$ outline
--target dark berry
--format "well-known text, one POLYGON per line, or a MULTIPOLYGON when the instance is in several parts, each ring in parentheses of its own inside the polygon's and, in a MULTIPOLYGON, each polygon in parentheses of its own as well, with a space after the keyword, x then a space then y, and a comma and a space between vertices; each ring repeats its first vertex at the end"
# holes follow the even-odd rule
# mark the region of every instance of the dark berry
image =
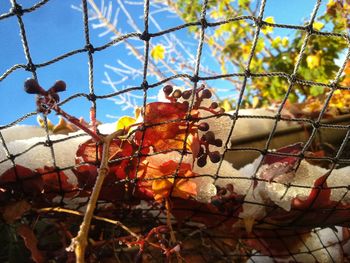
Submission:
POLYGON ((53 85, 54 86, 50 88, 50 90, 56 93, 59 92, 65 91, 66 89, 66 83, 64 81, 60 80, 59 81, 55 81, 57 82, 53 85))
POLYGON ((173 95, 171 95, 175 98, 179 98, 183 95, 182 94, 181 90, 177 89, 173 92, 173 95))
POLYGON ((215 140, 215 136, 213 132, 212 131, 208 131, 204 136, 205 142, 206 140, 209 144, 213 144, 215 140))
POLYGON ((220 109, 218 112, 218 114, 222 114, 225 113, 225 109, 221 108, 220 109))
POLYGON ((24 86, 25 91, 30 94, 38 94, 45 95, 46 93, 47 92, 43 89, 41 87, 35 79, 29 79, 25 81, 24 86))
POLYGON ((197 165, 200 167, 204 167, 207 163, 207 159, 206 161, 207 156, 206 155, 202 155, 202 156, 198 158, 197 163, 197 165))
POLYGON ((215 139, 214 143, 212 144, 218 147, 222 147, 223 143, 221 139, 215 139))
POLYGON ((207 99, 211 98, 212 94, 210 90, 204 89, 202 92, 202 97, 206 99, 207 99))
POLYGON ((212 102, 212 104, 210 106, 211 109, 215 109, 219 107, 217 106, 219 106, 217 102, 212 102))
POLYGON ((221 157, 220 153, 217 151, 213 151, 215 152, 211 152, 209 153, 209 157, 211 161, 211 162, 216 163, 220 161, 221 157))
POLYGON ((163 88, 163 93, 164 91, 165 95, 169 96, 172 92, 173 91, 173 87, 171 85, 167 85, 163 88))
POLYGON ((192 91, 188 90, 186 92, 185 90, 182 94, 183 99, 189 99, 192 93, 192 91))
POLYGON ((182 103, 188 110, 189 106, 189 102, 187 101, 183 101, 182 103))
POLYGON ((198 125, 198 129, 202 131, 208 131, 209 129, 209 124, 205 122, 203 122, 198 125))

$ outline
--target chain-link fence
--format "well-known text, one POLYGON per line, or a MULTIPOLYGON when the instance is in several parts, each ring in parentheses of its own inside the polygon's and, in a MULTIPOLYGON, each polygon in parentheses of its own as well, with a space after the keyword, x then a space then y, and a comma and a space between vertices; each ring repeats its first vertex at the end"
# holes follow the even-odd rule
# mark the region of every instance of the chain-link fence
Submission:
MULTIPOLYGON (((189 262, 267 262, 274 261, 317 262, 337 262, 349 260, 350 250, 348 243, 350 214, 348 167, 349 120, 346 115, 330 120, 323 119, 329 103, 335 91, 350 89, 339 83, 350 54, 350 39, 348 34, 318 31, 312 26, 322 1, 315 1, 315 6, 305 26, 270 23, 263 20, 266 1, 260 1, 258 16, 242 16, 226 18, 218 22, 208 22, 206 16, 208 1, 203 2, 200 20, 157 32, 149 32, 149 1, 144 2, 144 31, 122 35, 103 45, 97 47, 90 40, 87 0, 82 0, 85 46, 61 55, 42 64, 35 64, 31 55, 32 47, 28 45, 26 26, 22 19, 28 14, 36 12, 50 1, 41 1, 29 8, 23 8, 16 1, 12 0, 12 9, 7 13, 0 15, 0 22, 16 17, 27 63, 14 65, 0 76, 0 83, 16 71, 27 70, 37 81, 37 71, 83 52, 88 58, 89 93, 77 93, 59 102, 58 106, 63 108, 66 103, 82 98, 90 103, 93 121, 100 110, 97 105, 109 98, 135 91, 143 91, 143 109, 140 114, 141 122, 129 136, 135 136, 138 149, 110 159, 111 165, 134 174, 127 174, 122 178, 107 178, 102 190, 90 231, 87 258, 90 262, 110 259, 119 262, 138 260, 142 262, 161 262, 173 257, 179 251, 181 256, 176 258, 189 262), (180 154, 166 158, 177 162, 176 169, 171 171, 172 180, 185 180, 181 164, 187 163, 188 140, 194 134, 192 128, 201 122, 209 123, 214 135, 222 141, 217 143, 219 157, 208 150, 207 154, 213 161, 196 170, 197 190, 214 184, 209 200, 190 198, 169 197, 170 204, 142 198, 134 194, 139 183, 150 178, 138 178, 145 157, 163 160, 165 155, 174 152, 180 154), (256 29, 244 72, 205 76, 199 75, 206 30, 220 25, 240 21, 251 21, 256 29), (143 81, 137 86, 104 95, 96 94, 94 86, 94 55, 128 39, 141 39, 144 43, 143 81), (154 83, 149 83, 148 74, 149 70, 150 40, 188 27, 198 27, 200 31, 193 74, 177 74, 154 83), (292 72, 251 72, 251 65, 261 30, 265 26, 303 31, 304 38, 292 72), (311 37, 328 37, 347 41, 348 50, 336 76, 327 83, 302 79, 298 75, 298 69, 304 56, 307 44, 311 37), (248 81, 253 78, 284 78, 289 82, 284 98, 273 113, 259 112, 244 114, 240 108, 248 81), (148 104, 149 91, 177 79, 189 81, 193 85, 185 109, 175 118, 169 115, 155 123, 146 116, 157 117, 148 104), (206 105, 197 105, 198 98, 205 93, 201 82, 232 77, 242 77, 236 108, 232 112, 212 111, 213 115, 195 115, 193 110, 199 110, 206 105), (283 112, 289 95, 297 83, 307 87, 315 86, 330 90, 316 118, 286 116, 283 112), (181 147, 153 147, 151 151, 142 152, 146 145, 148 130, 160 136, 172 124, 183 126, 181 147), (250 126, 243 137, 234 136, 239 125, 259 125, 262 120, 269 123, 268 130, 257 134, 250 134, 250 126), (326 146, 331 144, 332 154, 318 155, 312 150, 315 140, 326 146), (134 237, 120 227, 118 221, 146 240, 143 244, 135 242, 134 237), (171 224, 173 228, 172 233, 158 227, 171 224), (170 237, 174 231, 177 243, 170 237), (287 129, 279 129, 285 124, 287 129)), ((9 255, 22 246, 28 249, 24 256, 37 262, 50 259, 62 262, 75 260, 73 254, 65 250, 76 233, 81 220, 81 213, 87 205, 94 181, 91 170, 100 166, 99 146, 94 143, 79 145, 89 139, 83 132, 68 136, 52 134, 46 112, 30 112, 0 127, 2 148, 0 197, 3 215, 1 231, 3 248, 0 256, 4 262, 15 257, 9 255), (42 117, 43 128, 39 132, 41 140, 27 138, 16 144, 21 135, 10 136, 17 131, 16 125, 37 114, 42 117), (24 240, 14 241, 13 234, 21 236, 24 240), (84 162, 74 162, 81 157, 84 162), (34 242, 35 249, 27 243, 34 242), (78 148, 84 152, 75 154, 78 148)), ((183 104, 176 97, 186 97, 183 92, 178 96, 164 90, 173 100, 173 105, 183 104)), ((201 127, 197 136, 209 136, 206 128, 201 127)), ((201 157, 192 152, 195 163, 201 157)), ((157 115, 163 110, 157 109, 157 115)))

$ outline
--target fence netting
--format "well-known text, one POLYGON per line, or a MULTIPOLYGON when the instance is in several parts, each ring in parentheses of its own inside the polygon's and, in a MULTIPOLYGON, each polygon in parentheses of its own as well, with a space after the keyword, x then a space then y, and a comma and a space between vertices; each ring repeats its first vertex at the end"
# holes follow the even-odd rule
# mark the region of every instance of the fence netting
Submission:
MULTIPOLYGON (((85 45, 41 64, 36 64, 31 55, 32 46, 27 41, 26 25, 22 19, 29 13, 34 14, 51 0, 40 1, 29 8, 23 8, 15 0, 11 0, 12 9, 0 16, 0 22, 16 18, 19 25, 19 33, 27 63, 14 65, 0 75, 0 83, 17 71, 28 71, 38 83, 37 71, 81 53, 88 57, 89 93, 80 92, 67 97, 60 92, 61 101, 52 106, 63 108, 67 102, 82 99, 90 103, 92 120, 96 119, 100 105, 107 99, 139 90, 143 95, 136 123, 110 146, 109 168, 111 172, 105 179, 90 228, 87 251, 85 257, 88 262, 155 262, 172 261, 199 262, 346 262, 350 260, 350 213, 349 140, 350 132, 349 119, 344 115, 333 120, 325 118, 329 102, 337 91, 350 89, 339 83, 350 56, 350 39, 348 34, 315 30, 313 26, 321 1, 315 1, 315 6, 305 26, 271 23, 264 21, 265 0, 260 1, 258 16, 227 17, 217 22, 207 22, 208 0, 203 1, 198 21, 187 23, 158 32, 149 32, 149 0, 144 1, 144 31, 120 35, 104 45, 96 46, 90 41, 88 6, 87 0, 81 0, 83 17, 85 45), (207 30, 235 21, 249 21, 256 29, 244 71, 210 76, 200 76, 200 69, 207 30), (144 44, 143 80, 136 86, 103 95, 96 94, 94 74, 94 55, 130 39, 141 39, 144 44), (190 27, 199 28, 198 42, 193 73, 176 74, 151 84, 149 78, 150 40, 190 27), (303 31, 303 41, 291 72, 252 72, 251 65, 263 26, 303 31), (336 38, 347 43, 347 50, 336 76, 327 83, 302 79, 297 73, 309 40, 314 37, 336 38), (288 84, 284 97, 273 112, 256 111, 248 115, 241 107, 248 81, 261 78, 283 78, 288 84), (315 116, 287 116, 284 111, 289 95, 297 84, 309 87, 318 87, 329 90, 325 102, 315 116), (241 80, 234 110, 226 113, 216 105, 204 82, 235 77, 241 80), (148 103, 150 90, 161 87, 168 102, 148 103), (191 83, 191 89, 180 91, 167 84, 173 80, 183 80, 191 83), (236 136, 240 125, 244 126, 245 137, 236 136), (315 148, 315 142, 319 143, 329 154, 320 154, 321 148, 315 148), (127 226, 136 236, 131 235, 123 226, 127 226), (261 132, 251 127, 261 125, 261 132), (268 122, 267 131, 263 126, 268 122)), ((1 241, 0 257, 3 262, 13 259, 15 254, 25 262, 35 261, 74 262, 74 253, 65 250, 77 233, 101 163, 101 146, 83 131, 72 132, 67 135, 53 134, 48 118, 52 110, 38 106, 38 111, 28 113, 0 127, 1 153, 0 168, 1 241), (16 132, 22 122, 37 114, 43 126, 16 132), (27 137, 17 142, 32 130, 35 135, 39 128, 40 139, 27 137)), ((93 130, 95 124, 81 123, 93 130)))

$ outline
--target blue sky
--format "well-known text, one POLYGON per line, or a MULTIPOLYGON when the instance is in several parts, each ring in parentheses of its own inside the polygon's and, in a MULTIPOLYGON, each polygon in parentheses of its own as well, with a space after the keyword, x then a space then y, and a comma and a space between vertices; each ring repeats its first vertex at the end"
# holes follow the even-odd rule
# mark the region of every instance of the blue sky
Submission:
MULTIPOLYGON (((23 16, 31 54, 34 64, 43 63, 72 50, 83 48, 85 44, 82 14, 71 7, 71 5, 79 6, 81 1, 75 0, 67 1, 57 0, 52 0, 32 13, 28 13, 23 16)), ((88 58, 86 53, 80 53, 43 68, 39 68, 37 72, 40 83, 43 87, 48 88, 57 80, 61 79, 67 83, 68 89, 61 97, 63 99, 73 94, 80 92, 88 93, 88 68, 87 64, 88 58)), ((23 69, 17 69, 0 83, 0 125, 5 125, 17 119, 27 113, 35 110, 34 96, 23 93, 23 82, 32 75, 23 69)), ((0 34, 2 38, 0 45, 0 76, 14 64, 26 64, 25 58, 19 34, 19 27, 15 16, 0 20, 0 34)), ((126 51, 124 45, 118 45, 99 52, 94 52, 94 82, 96 94, 100 95, 112 92, 111 88, 102 84, 105 71, 113 78, 117 78, 112 71, 105 68, 105 64, 115 65, 118 60, 135 67, 141 67, 136 59, 126 51)), ((294 1, 280 0, 267 0, 265 16, 274 16, 276 23, 297 24, 302 24, 305 18, 308 18, 316 1, 310 0, 298 0, 294 1)), ((102 121, 113 121, 105 116, 107 115, 123 116, 119 106, 108 100, 98 100, 98 118, 102 121)), ((83 98, 70 101, 63 108, 78 117, 82 116, 87 119, 90 103, 83 98)), ((90 33, 91 41, 94 46, 100 46, 110 41, 109 36, 97 37, 103 30, 93 30, 90 23, 90 33)), ((172 17, 167 17, 163 14, 155 17, 164 29, 180 24, 182 20, 172 17)), ((143 5, 129 5, 128 9, 135 18, 139 26, 143 28, 142 21, 143 5)), ((178 37, 192 44, 191 50, 195 52, 197 43, 185 29, 176 33, 178 37)), ((125 32, 133 32, 125 17, 121 16, 117 26, 125 32)), ((7 13, 11 6, 10 1, 2 0, 0 6, 0 14, 7 13)), ((25 8, 29 7, 39 1, 27 0, 17 1, 25 8)), ((137 86, 142 82, 141 78, 129 79, 127 85, 133 85, 137 86)), ((20 124, 36 124, 36 118, 31 116, 20 124)), ((278 34, 292 34, 295 32, 277 31, 278 34)), ((142 41, 132 40, 138 46, 143 46, 142 41)), ((204 62, 210 66, 211 61, 205 58, 204 62)), ((323 3, 320 14, 325 10, 325 3, 323 3)), ((150 31, 155 32, 155 27, 151 24, 150 31)), ((114 11, 117 7, 116 1, 113 0, 114 11)), ((156 79, 150 77, 149 82, 153 83, 156 79)), ((154 95, 157 91, 152 91, 149 95, 154 95)), ((129 109, 125 114, 132 114, 129 109)), ((55 115, 48 118, 55 120, 55 115)), ((155 44, 159 39, 153 39, 155 44)))

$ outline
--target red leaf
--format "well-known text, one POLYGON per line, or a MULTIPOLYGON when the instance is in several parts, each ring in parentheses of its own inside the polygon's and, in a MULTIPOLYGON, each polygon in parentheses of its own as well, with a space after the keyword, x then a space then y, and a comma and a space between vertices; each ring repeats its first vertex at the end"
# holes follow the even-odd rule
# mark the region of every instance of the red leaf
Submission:
MULTIPOLYGON (((268 153, 265 157, 262 164, 266 164, 270 165, 274 163, 280 162, 281 163, 287 163, 291 166, 293 166, 299 159, 298 157, 290 156, 286 156, 275 154, 268 153)), ((297 144, 290 145, 276 150, 276 153, 285 153, 295 155, 299 155, 301 152, 303 148, 303 144, 301 143, 295 143, 297 144)))
MULTIPOLYGON (((130 179, 134 179, 136 175, 136 169, 138 161, 138 157, 133 157, 133 154, 138 150, 138 146, 127 140, 116 139, 111 142, 109 150, 110 161, 109 168, 109 172, 104 181, 99 198, 100 200, 113 201, 123 200, 129 197, 133 191, 134 185, 123 180, 130 179)), ((102 149, 102 145, 98 145, 92 140, 88 140, 88 141, 80 145, 76 154, 76 164, 78 165, 73 171, 77 176, 79 187, 88 192, 91 191, 95 183, 98 172, 98 167, 101 161, 102 149)), ((146 154, 149 149, 143 149, 141 154, 146 154)))
POLYGON ((311 191, 310 195, 309 196, 306 200, 301 200, 297 198, 294 199, 292 205, 293 208, 304 209, 309 209, 314 208, 312 209, 323 208, 328 206, 331 204, 330 197, 331 193, 331 189, 327 187, 326 178, 327 180, 328 174, 327 174, 323 176, 322 176, 315 181, 314 183, 314 187, 311 191))
POLYGON ((23 238, 25 245, 31 253, 31 256, 34 262, 38 263, 45 262, 45 258, 42 253, 37 247, 38 242, 36 237, 31 228, 27 225, 22 224, 17 227, 17 233, 23 238))
POLYGON ((64 196, 74 195, 75 186, 68 182, 68 176, 62 171, 56 171, 54 167, 50 167, 46 166, 43 168, 39 168, 35 170, 42 176, 44 187, 44 194, 47 194, 52 198, 58 195, 56 194, 69 194, 64 196))
POLYGON ((36 172, 25 167, 19 165, 15 165, 3 173, 0 177, 0 187, 10 192, 24 193, 33 196, 40 194, 43 188, 43 183, 42 179, 36 172))
MULTIPOLYGON (((294 167, 300 158, 292 156, 285 156, 269 153, 263 158, 263 164, 259 170, 259 177, 266 180, 270 182, 276 178, 279 180, 291 180, 290 176, 293 176, 293 174, 288 174, 294 171, 294 167), (277 178, 282 175, 286 175, 283 178, 277 178)), ((300 154, 302 147, 302 143, 299 143, 278 149, 275 153, 286 153, 296 155, 300 154)))
MULTIPOLYGON (((185 104, 177 102, 170 103, 162 102, 155 102, 146 105, 144 122, 147 127, 145 131, 137 131, 135 135, 136 142, 139 144, 143 142, 142 146, 147 147, 152 146, 156 152, 171 149, 178 149, 182 150, 184 145, 184 140, 186 136, 187 125, 185 118, 189 107, 185 104)), ((197 129, 193 124, 193 122, 188 122, 190 125, 189 134, 192 135, 187 142, 187 146, 188 150, 192 150, 191 144, 193 143, 193 140, 198 140, 198 135, 196 137, 197 129)))

